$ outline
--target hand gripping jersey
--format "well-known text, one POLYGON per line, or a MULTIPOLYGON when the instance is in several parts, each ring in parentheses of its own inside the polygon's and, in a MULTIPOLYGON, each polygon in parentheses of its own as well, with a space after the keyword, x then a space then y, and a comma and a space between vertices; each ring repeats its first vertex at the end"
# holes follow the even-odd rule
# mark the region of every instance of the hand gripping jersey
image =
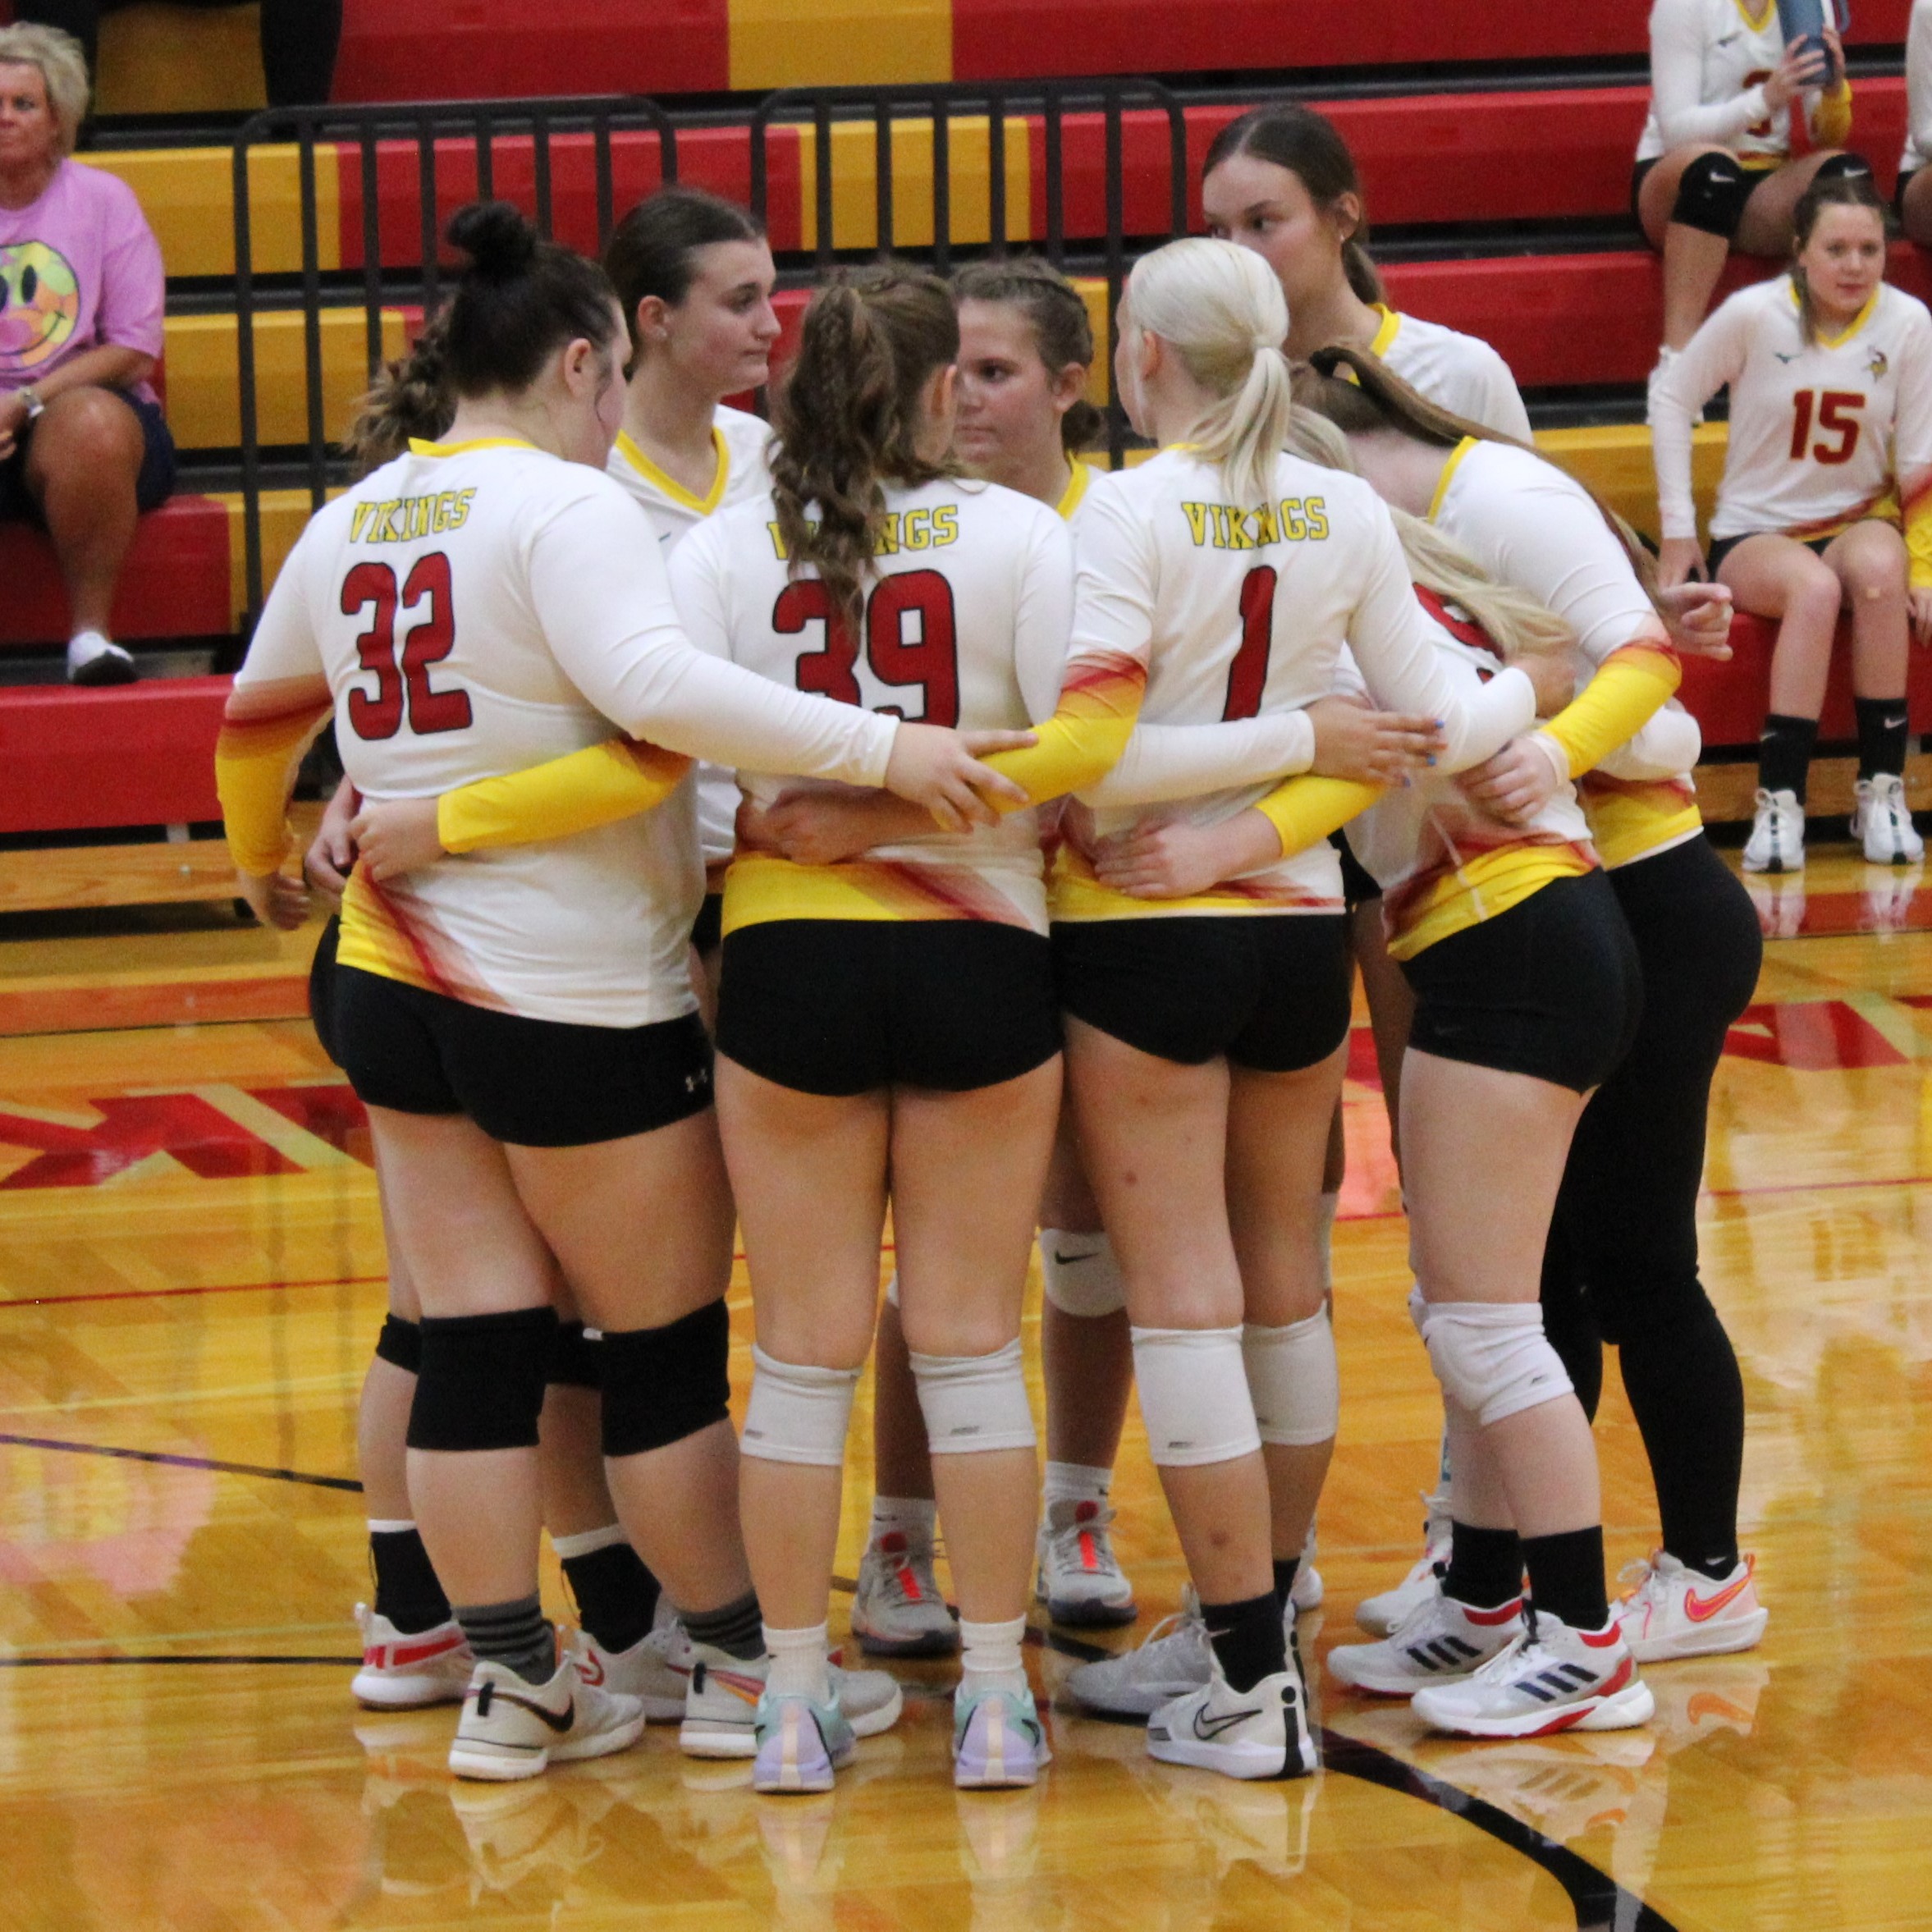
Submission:
MULTIPOLYGON (((1761 85, 1783 60, 1785 43, 1775 0, 1761 0, 1761 11, 1751 9, 1749 0, 1654 0, 1650 22, 1652 89, 1650 110, 1635 158, 1640 162, 1660 157, 1670 148, 1696 142, 1720 144, 1733 151, 1747 166, 1773 167, 1789 157, 1791 144, 1789 114, 1770 112, 1761 85)), ((1848 81, 1828 92, 1806 91, 1802 101, 1815 144, 1843 144, 1851 130, 1851 91, 1848 81)))
MULTIPOLYGON (((1348 828, 1350 849, 1384 888, 1383 915, 1391 956, 1405 960, 1454 932, 1499 915, 1553 880, 1593 870, 1598 863, 1573 785, 1564 785, 1526 826, 1503 823, 1476 806, 1449 776, 1433 769, 1417 774, 1410 786, 1391 790, 1348 828)), ((1426 615, 1430 635, 1449 675, 1470 696, 1503 667, 1488 638, 1467 612, 1418 587, 1416 594, 1426 615)))
MULTIPOLYGON (((891 754, 892 722, 781 690, 691 649, 677 620, 658 549, 636 506, 608 477, 510 440, 417 446, 317 514, 282 571, 233 691, 217 754, 222 802, 237 864, 252 876, 276 869, 287 849, 284 804, 302 747, 332 709, 345 767, 368 798, 427 797, 582 749, 620 729, 684 753, 877 785, 891 754)), ((466 1001, 543 1019, 630 1028, 691 1010, 685 944, 703 884, 687 787, 666 810, 625 819, 579 838, 476 854, 376 886, 359 867, 345 897, 341 961, 466 1001)))
POLYGON ((1601 510, 1579 483, 1536 455, 1510 446, 1466 439, 1445 465, 1430 519, 1495 578, 1526 591, 1568 622, 1596 675, 1547 729, 1568 754, 1570 776, 1578 780, 1595 841, 1606 866, 1614 868, 1682 842, 1701 829, 1690 770, 1696 748, 1684 758, 1689 720, 1672 701, 1682 671, 1660 620, 1601 510))
POLYGON ((1513 374, 1504 358, 1488 343, 1446 327, 1376 304, 1383 318, 1370 350, 1425 398, 1476 424, 1526 442, 1532 438, 1531 425, 1513 374))
MULTIPOLYGON (((1932 315, 1921 302, 1886 283, 1843 334, 1806 343, 1797 292, 1789 274, 1737 291, 1706 320, 1656 387, 1651 426, 1663 533, 1668 538, 1696 536, 1691 482, 1692 419, 1706 399, 1728 383, 1731 394, 1726 462, 1710 529, 1713 538, 1775 531, 1806 540, 1829 536, 1873 514, 1898 523, 1900 483, 1921 483, 1932 458, 1932 315)), ((1903 507, 1916 584, 1932 583, 1932 532, 1922 525, 1930 506, 1921 489, 1903 507)))
MULTIPOLYGON (((716 517, 681 545, 671 565, 674 596, 694 643, 790 690, 817 693, 851 707, 962 729, 1021 729, 1051 714, 1060 685, 1072 605, 1072 549, 1065 524, 1051 508, 996 485, 944 479, 912 488, 887 488, 883 537, 856 634, 838 611, 813 569, 792 567, 768 494, 716 517)), ((803 866, 771 853, 739 852, 726 878, 723 931, 778 918, 982 919, 1046 932, 1038 830, 1030 810, 962 835, 934 831, 833 866, 803 866)), ((798 779, 739 775, 753 803, 766 808, 798 779)))
MULTIPOLYGON (((702 497, 691 493, 655 464, 628 433, 620 433, 609 458, 609 473, 644 506, 658 532, 666 561, 682 538, 713 513, 764 493, 770 483, 767 451, 771 432, 761 418, 720 405, 715 412, 712 433, 717 467, 711 491, 702 497)), ((707 869, 721 868, 731 857, 738 793, 734 775, 713 765, 700 765, 696 776, 699 835, 707 869)))
POLYGON ((1907 135, 1899 167, 1902 176, 1932 162, 1932 0, 1913 0, 1907 42, 1906 68, 1907 110, 1907 135))
MULTIPOLYGON (((1535 703, 1527 680, 1511 671, 1471 703, 1454 688, 1431 647, 1387 510, 1363 482, 1285 454, 1279 457, 1268 501, 1244 509, 1230 502, 1219 470, 1177 447, 1136 469, 1096 479, 1075 521, 1077 570, 1073 646, 1061 706, 1036 750, 999 754, 991 761, 1042 796, 1071 785, 1092 807, 1091 837, 1118 834, 1150 814, 1123 792, 1175 799, 1171 771, 1145 773, 1145 789, 1124 782, 1121 739, 1101 744, 1101 713, 1114 726, 1213 728, 1171 733, 1170 743, 1229 749, 1219 771, 1209 757, 1192 768, 1197 790, 1162 808, 1161 816, 1216 824, 1260 800, 1284 766, 1252 758, 1258 726, 1289 717, 1330 692, 1344 647, 1353 652, 1378 703, 1444 720, 1449 742, 1445 771, 1481 761, 1530 723, 1535 703), (1099 784, 1118 762, 1123 774, 1099 784)), ((1056 860, 1053 917, 1061 920, 1237 913, 1331 912, 1342 907, 1339 863, 1331 847, 1316 846, 1191 900, 1149 902, 1101 886, 1084 854, 1070 840, 1056 860)))

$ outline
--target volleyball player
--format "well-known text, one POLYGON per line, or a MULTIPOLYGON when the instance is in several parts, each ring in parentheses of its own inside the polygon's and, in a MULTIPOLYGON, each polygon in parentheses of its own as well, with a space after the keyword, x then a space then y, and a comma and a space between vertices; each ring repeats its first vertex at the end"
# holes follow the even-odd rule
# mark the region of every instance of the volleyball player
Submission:
POLYGON ((1827 29, 1828 53, 1802 46, 1787 48, 1776 0, 1653 0, 1650 21, 1651 97, 1650 112, 1636 153, 1631 208, 1646 238, 1663 254, 1664 336, 1652 384, 1658 382, 1702 321, 1732 248, 1756 255, 1777 255, 1789 245, 1792 212, 1804 190, 1818 176, 1870 175, 1864 158, 1840 150, 1852 128, 1852 98, 1838 36, 1827 29), (1794 104, 1804 113, 1811 151, 1794 157, 1791 121, 1794 104))
POLYGON ((1906 69, 1907 131, 1895 191, 1894 207, 1907 237, 1921 244, 1932 240, 1932 176, 1920 176, 1932 157, 1932 0, 1913 0, 1907 38, 1906 69))
POLYGON ((1932 316, 1920 301, 1885 282, 1885 209, 1869 178, 1817 180, 1797 204, 1791 271, 1732 295, 1698 332, 1652 396, 1651 420, 1663 533, 1660 575, 1669 582, 1709 570, 1732 589, 1739 608, 1778 620, 1752 831, 1742 858, 1747 871, 1780 872, 1802 868, 1807 779, 1840 612, 1849 610, 1859 761, 1852 834, 1871 863, 1915 863, 1924 854, 1904 796, 1909 632, 1932 643, 1932 316), (1731 391, 1728 440, 1707 560, 1699 549, 1691 480, 1691 424, 1705 400, 1727 385, 1731 391))
MULTIPOLYGON (((756 1601, 729 1520, 736 1454, 725 1397, 730 1217, 709 1105, 710 1067, 684 959, 701 882, 693 813, 671 808, 577 839, 382 880, 366 811, 354 828, 360 856, 346 895, 335 1012, 338 1047, 372 1119, 395 1231, 423 1307, 422 1362, 410 1422, 410 1490, 425 1543, 477 1660, 451 1757, 459 1774, 500 1780, 536 1774, 549 1760, 622 1749, 643 1728, 642 1705, 585 1682, 543 1618, 537 1594, 537 1420, 555 1324, 551 1277, 558 1269, 603 1332, 605 1449, 627 1527, 674 1591, 706 1666, 755 1683, 763 1661, 756 1601)), ((458 404, 447 442, 416 446, 317 515, 283 570, 231 698, 217 766, 242 890, 263 911, 286 896, 285 807, 300 750, 332 710, 359 793, 429 792, 566 750, 608 730, 583 692, 625 727, 652 730, 684 753, 888 782, 958 822, 986 809, 973 786, 1005 790, 953 736, 784 694, 689 648, 636 508, 601 474, 621 413, 621 317, 604 277, 497 203, 461 212, 450 234, 471 259, 451 302, 445 350, 458 404)))
MULTIPOLYGON (((1311 400, 1348 433, 1354 461, 1389 502, 1427 519, 1495 578, 1534 596, 1569 624, 1596 674, 1553 729, 1524 740, 1465 781, 1478 799, 1505 817, 1533 811, 1567 779, 1577 779, 1593 837, 1637 948, 1645 987, 1641 1019, 1628 1051, 1585 1110, 1571 1147, 1542 1266, 1545 1329, 1588 1415, 1600 1392, 1602 1341, 1614 1342, 1657 1488, 1663 1549, 1617 1615, 1639 1661, 1751 1646, 1765 1627, 1751 1560, 1737 1550, 1737 1513, 1744 1430, 1743 1391, 1733 1350, 1698 1276, 1696 1216, 1710 1092, 1727 1032, 1754 992, 1762 945, 1749 899, 1704 838, 1690 771, 1700 749, 1694 721, 1661 695, 1675 684, 1657 614, 1638 575, 1641 549, 1618 540, 1605 514, 1579 484, 1528 452, 1474 434, 1362 359, 1343 356, 1356 381, 1321 383, 1311 400)), ((1463 1501, 1458 1475, 1454 1500, 1456 1546, 1472 1554, 1449 1560, 1457 1600, 1490 1608, 1509 1600, 1522 1559, 1491 1498, 1463 1501)), ((1378 1600, 1382 1615, 1398 1622, 1433 1591, 1433 1576, 1378 1600)))

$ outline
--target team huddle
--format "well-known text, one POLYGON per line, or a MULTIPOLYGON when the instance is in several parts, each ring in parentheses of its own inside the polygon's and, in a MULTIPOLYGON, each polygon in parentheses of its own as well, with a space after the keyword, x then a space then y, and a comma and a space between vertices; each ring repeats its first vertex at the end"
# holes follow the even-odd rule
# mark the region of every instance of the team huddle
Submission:
MULTIPOLYGON (((1070 1674, 1078 1705, 1143 1719, 1154 1757, 1252 1779, 1316 1769, 1295 1619, 1321 1599, 1314 1524, 1341 1408, 1328 1266, 1354 974, 1363 976, 1411 1229, 1412 1316, 1443 1394, 1443 1458, 1419 1560, 1326 1661, 1341 1686, 1410 1700, 1431 1728, 1477 1738, 1642 1725, 1654 1709, 1640 1666, 1756 1644, 1767 1621, 1737 1533, 1744 1397, 1732 1345, 1699 1280, 1696 1217, 1710 1082, 1761 955, 1751 904, 1703 836, 1679 652, 1722 651, 1730 593, 1703 581, 1688 490, 1690 421, 1729 378, 1733 459, 1714 529, 1741 561, 1824 515, 1894 572, 1899 649, 1932 436, 1927 312, 1879 283, 1884 221, 1866 181, 1827 176, 1806 192, 1796 271, 1726 305, 1669 367, 1655 396, 1665 567, 1577 482, 1534 453, 1521 396, 1494 350, 1383 303, 1348 150, 1319 115, 1272 107, 1237 120, 1210 148, 1201 189, 1211 230, 1139 259, 1119 313, 1115 390, 1151 453, 1114 474, 1091 468, 1092 331, 1080 291, 1037 260, 840 273, 814 294, 766 423, 722 401, 766 384, 778 334, 770 249, 745 211, 696 189, 664 189, 620 222, 601 267, 545 240, 503 203, 464 209, 448 231, 469 266, 355 427, 365 478, 315 516, 279 577, 231 696, 217 762, 229 837, 250 903, 292 927, 315 891, 340 903, 311 983, 316 1028, 369 1113, 391 1293, 359 1437, 376 1583, 355 1695, 377 1706, 460 1702, 452 1771, 515 1780, 676 1721, 686 1752, 749 1758, 760 1792, 822 1791, 902 1707, 890 1673, 832 1663, 826 1628, 853 1397, 876 1350, 875 1503, 851 1630, 874 1657, 959 1654, 952 1758, 962 1788, 1032 1784, 1051 1756, 1022 1657, 1030 1605, 1074 1627, 1133 1622, 1108 1498, 1131 1385, 1191 1580, 1183 1608, 1138 1647, 1070 1674), (1591 1432, 1606 1340, 1614 1344, 1657 1487, 1659 1550, 1612 1603, 1591 1432), (303 750, 332 721, 347 776, 295 881, 285 813, 303 750), (739 1431, 726 1376, 735 1236, 752 1283, 754 1375, 739 1431), (1037 1241, 1047 1439, 1044 1486, 1021 1346, 1023 1294, 1037 1241), (560 1644, 538 1595, 542 1532, 561 1558, 582 1625, 560 1644), (1838 367, 1854 336, 1884 367, 1848 401, 1838 367), (1747 427, 1802 389, 1804 434, 1747 427), (932 1569, 942 1521, 957 1612, 932 1569), (898 1273, 879 1306, 886 1216, 898 1273)), ((1902 721, 1860 794, 1903 857, 1902 721)), ((1861 666, 1892 648, 1859 605, 1861 666)))

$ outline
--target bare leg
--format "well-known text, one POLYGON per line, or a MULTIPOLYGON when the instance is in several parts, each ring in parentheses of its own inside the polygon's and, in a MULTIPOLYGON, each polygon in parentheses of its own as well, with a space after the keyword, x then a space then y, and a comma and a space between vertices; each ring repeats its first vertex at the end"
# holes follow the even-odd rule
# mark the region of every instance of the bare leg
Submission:
POLYGON ((1915 172, 1903 196, 1902 216, 1904 231, 1910 239, 1923 245, 1932 241, 1932 169, 1921 168, 1915 172))
POLYGON ((919 1404, 900 1312, 889 1300, 880 1306, 874 1353, 874 1491, 877 1497, 908 1500, 932 1500, 934 1495, 933 1474, 924 1419, 919 1404))
POLYGON ((115 588, 138 520, 135 488, 145 449, 141 426, 136 414, 120 396, 106 389, 89 386, 66 391, 50 401, 34 428, 25 465, 26 483, 43 514, 71 604, 74 629, 108 634, 115 588))
MULTIPOLYGON (((1048 1299, 1042 1302, 1041 1339, 1047 1422, 1047 1453, 1050 1462, 1110 1470, 1117 1455, 1133 1376, 1130 1324, 1124 1309, 1096 1317, 1069 1314, 1048 1299)), ((1095 1234, 1102 1231, 1099 1208, 1087 1179, 1069 1102, 1063 1101, 1038 1217, 1042 1229, 1095 1234)))
POLYGON ((1828 564, 1799 542, 1783 536, 1766 535, 1749 538, 1729 552, 1719 569, 1719 581, 1731 587, 1740 609, 1779 620, 1771 669, 1769 710, 1779 716, 1817 719, 1823 707, 1833 643, 1844 592, 1838 577, 1828 564))
POLYGON ((1728 152, 1711 144, 1690 144, 1668 152, 1647 174, 1639 195, 1640 217, 1647 238, 1663 255, 1664 303, 1663 346, 1669 349, 1682 349, 1704 319, 1730 250, 1727 239, 1670 219, 1685 167, 1699 155, 1728 152))
POLYGON ((1389 955, 1380 899, 1357 907, 1353 917, 1353 945, 1368 1005, 1379 1074, 1381 1079, 1392 1145, 1396 1149, 1399 1170, 1399 1104, 1403 1063, 1415 1008, 1415 997, 1399 964, 1389 955))
MULTIPOLYGON (((364 1383, 358 1417, 358 1469, 363 1486, 365 1513, 371 1521, 407 1522, 412 1517, 407 1484, 406 1437, 417 1379, 414 1373, 379 1357, 373 1357, 364 1383)), ((421 1308, 393 1227, 378 1169, 378 1198, 389 1261, 389 1312, 405 1321, 419 1321, 421 1308)))
POLYGON ((1822 560, 1843 583, 1845 603, 1852 616, 1853 689, 1858 697, 1889 699, 1902 697, 1907 689, 1909 648, 1907 593, 1909 561, 1902 538, 1891 525, 1868 519, 1852 525, 1828 547, 1822 560))

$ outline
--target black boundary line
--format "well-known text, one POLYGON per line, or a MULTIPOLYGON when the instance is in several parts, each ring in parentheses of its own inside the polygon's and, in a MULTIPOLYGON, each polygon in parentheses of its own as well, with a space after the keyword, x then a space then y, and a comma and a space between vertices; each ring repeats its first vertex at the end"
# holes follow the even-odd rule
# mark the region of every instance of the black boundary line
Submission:
MULTIPOLYGON (((1426 1802, 1474 1826, 1544 1870, 1563 1887, 1575 1911, 1578 1932, 1677 1932, 1669 1920, 1584 1859, 1515 1817, 1378 1747, 1325 1727, 1319 1735, 1325 1769, 1426 1802)), ((1040 1637, 1046 1648, 1083 1661, 1096 1661, 1117 1654, 1051 1629, 1040 1637)))
POLYGON ((0 1447, 16 1447, 131 1460, 163 1466, 195 1469, 283 1481, 354 1494, 362 1494, 363 1485, 355 1479, 314 1474, 282 1468, 128 1448, 75 1442, 0 1432, 0 1447))

